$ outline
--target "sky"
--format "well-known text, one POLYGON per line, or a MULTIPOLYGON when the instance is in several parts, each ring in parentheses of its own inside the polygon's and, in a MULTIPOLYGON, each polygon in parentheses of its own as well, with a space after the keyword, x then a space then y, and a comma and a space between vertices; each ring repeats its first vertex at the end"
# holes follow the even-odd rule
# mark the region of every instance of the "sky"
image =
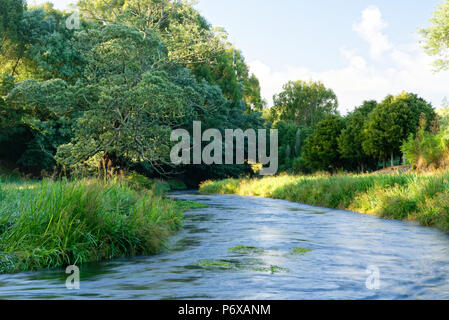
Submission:
MULTIPOLYGON (((441 107, 444 97, 449 97, 449 71, 434 73, 432 65, 433 58, 426 55, 421 47, 418 29, 429 25, 429 20, 436 6, 444 0, 342 0, 338 1, 334 0, 199 0, 195 6, 212 25, 224 27, 229 35, 229 41, 242 51, 252 72, 258 77, 261 83, 262 93, 268 104, 272 106, 272 96, 280 92, 287 81, 304 80, 322 81, 326 87, 333 89, 339 99, 339 109, 342 114, 352 110, 366 100, 382 100, 387 94, 400 94, 403 90, 418 94, 436 107, 441 107)), ((72 0, 52 0, 56 8, 64 9, 72 0)), ((29 4, 44 2, 44 0, 28 0, 29 4)))

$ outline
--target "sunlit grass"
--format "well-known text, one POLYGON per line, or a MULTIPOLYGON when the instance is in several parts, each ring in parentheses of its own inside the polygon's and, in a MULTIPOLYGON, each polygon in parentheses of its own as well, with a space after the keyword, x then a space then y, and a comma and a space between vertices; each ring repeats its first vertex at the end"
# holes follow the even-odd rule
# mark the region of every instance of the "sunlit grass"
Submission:
POLYGON ((387 174, 339 175, 332 176, 324 174, 312 176, 299 176, 283 175, 275 177, 270 177, 250 179, 231 179, 219 181, 206 181, 200 186, 200 191, 204 193, 218 193, 268 197, 293 201, 306 204, 325 207, 351 210, 369 214, 375 214, 385 218, 417 221, 426 226, 435 226, 449 233, 449 171, 436 171, 435 172, 400 174, 387 174))

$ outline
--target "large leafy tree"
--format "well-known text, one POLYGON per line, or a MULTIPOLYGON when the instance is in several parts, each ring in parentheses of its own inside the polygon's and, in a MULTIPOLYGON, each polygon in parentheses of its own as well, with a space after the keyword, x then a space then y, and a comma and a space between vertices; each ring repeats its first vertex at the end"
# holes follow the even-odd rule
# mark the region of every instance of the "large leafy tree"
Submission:
POLYGON ((435 67, 439 70, 449 69, 449 0, 444 1, 446 2, 440 4, 430 20, 432 25, 424 29, 420 30, 424 40, 424 47, 429 54, 438 58, 435 61, 435 67))
POLYGON ((344 128, 344 121, 339 115, 327 115, 324 120, 323 120, 316 125, 312 134, 307 139, 303 148, 303 157, 307 167, 313 170, 321 170, 332 171, 338 168, 341 164, 340 155, 338 151, 338 138, 344 128))
POLYGON ((79 34, 79 41, 87 50, 80 51, 87 63, 83 79, 76 85, 88 88, 92 94, 86 97, 88 108, 77 122, 74 139, 71 143, 60 147, 58 158, 62 164, 73 164, 87 159, 101 152, 107 154, 110 160, 122 157, 130 160, 154 162, 163 160, 163 155, 169 154, 166 139, 171 128, 176 126, 189 110, 185 106, 185 99, 190 92, 184 91, 170 80, 166 72, 161 71, 159 56, 164 54, 163 45, 157 35, 145 36, 134 27, 122 24, 111 24, 84 31, 79 34))
POLYGON ((107 23, 113 23, 117 21, 134 26, 144 33, 159 31, 168 49, 168 54, 165 58, 171 61, 185 65, 208 62, 215 53, 224 50, 222 39, 226 38, 225 32, 219 28, 213 29, 201 15, 194 9, 191 3, 169 0, 79 0, 78 5, 84 17, 102 24, 107 23))
POLYGON ((420 121, 420 117, 424 117, 427 123, 431 124, 435 120, 436 115, 431 104, 414 94, 404 92, 396 97, 391 96, 387 96, 383 102, 378 105, 370 115, 365 125, 364 133, 366 138, 363 143, 363 149, 369 155, 376 157, 385 161, 387 157, 391 157, 391 164, 393 167, 395 156, 400 154, 400 148, 404 140, 408 138, 410 134, 415 135, 420 121))
POLYGON ((290 120, 297 124, 310 127, 316 125, 328 115, 337 114, 338 101, 336 95, 332 90, 327 88, 320 82, 315 82, 311 81, 307 82, 299 80, 295 82, 291 81, 283 86, 283 91, 279 94, 274 96, 274 106, 271 111, 271 117, 272 121, 285 120, 290 120))

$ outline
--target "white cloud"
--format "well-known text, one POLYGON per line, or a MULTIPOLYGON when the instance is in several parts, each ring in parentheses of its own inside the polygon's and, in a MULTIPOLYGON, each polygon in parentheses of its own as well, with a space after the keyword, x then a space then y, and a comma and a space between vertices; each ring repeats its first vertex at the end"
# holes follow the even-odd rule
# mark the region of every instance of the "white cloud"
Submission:
POLYGON ((358 35, 370 45, 370 49, 371 55, 374 59, 379 59, 383 53, 391 49, 392 45, 389 41, 387 36, 383 34, 383 30, 389 25, 383 20, 380 9, 374 6, 370 6, 362 12, 362 16, 361 20, 353 25, 353 30, 357 32, 358 35))
POLYGON ((416 44, 396 45, 390 44, 388 51, 383 49, 384 55, 381 68, 376 61, 369 60, 357 54, 355 50, 349 50, 345 48, 340 48, 340 54, 347 60, 346 67, 318 72, 302 67, 286 66, 285 71, 279 72, 273 71, 269 66, 260 61, 254 61, 249 64, 252 72, 258 77, 261 83, 263 97, 271 104, 273 95, 280 92, 283 84, 290 80, 320 80, 328 87, 333 89, 338 96, 341 114, 352 110, 366 100, 374 99, 379 101, 389 94, 398 94, 404 90, 410 92, 416 93, 430 102, 436 107, 440 107, 444 97, 449 95, 449 72, 433 73, 432 68, 432 58, 425 54, 417 42, 416 44))

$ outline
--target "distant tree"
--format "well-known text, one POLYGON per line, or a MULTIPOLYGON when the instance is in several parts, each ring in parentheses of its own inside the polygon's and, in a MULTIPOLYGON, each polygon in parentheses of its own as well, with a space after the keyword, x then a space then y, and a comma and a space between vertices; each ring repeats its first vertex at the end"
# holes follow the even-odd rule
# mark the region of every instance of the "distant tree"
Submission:
POLYGON ((446 2, 440 4, 430 20, 432 25, 424 29, 420 30, 425 42, 424 47, 428 54, 434 56, 438 57, 434 64, 437 70, 442 70, 449 69, 449 0, 444 1, 446 2))
POLYGON ((284 85, 281 93, 273 97, 274 101, 274 107, 270 110, 273 114, 272 119, 293 121, 297 125, 309 126, 310 127, 316 125, 328 115, 337 113, 338 102, 335 94, 331 89, 327 89, 321 82, 315 82, 311 81, 307 82, 299 80, 295 82, 291 81, 284 85))
POLYGON ((250 110, 262 112, 266 105, 266 101, 262 98, 261 93, 261 89, 259 80, 254 74, 250 74, 252 75, 244 81, 244 99, 250 110))
POLYGON ((346 116, 346 126, 338 139, 338 145, 342 158, 346 159, 352 166, 356 166, 363 172, 368 164, 372 161, 372 157, 367 155, 362 146, 365 139, 364 129, 365 123, 370 113, 377 107, 377 101, 365 101, 362 105, 346 116))
POLYGON ((302 148, 306 139, 310 135, 312 130, 307 127, 298 126, 290 121, 279 121, 272 127, 278 130, 279 146, 279 153, 280 157, 279 160, 280 170, 283 171, 289 170, 291 168, 293 159, 302 155, 302 148))
POLYGON ((327 115, 324 120, 323 120, 316 125, 312 134, 307 139, 303 148, 303 156, 306 166, 313 170, 322 170, 331 171, 337 169, 341 163, 340 155, 338 151, 338 138, 344 128, 344 121, 339 115, 327 115))
POLYGON ((389 156, 391 159, 391 165, 394 166, 394 160, 395 156, 400 154, 400 148, 404 140, 408 138, 410 134, 415 135, 420 121, 420 117, 424 117, 429 125, 435 120, 436 116, 435 112, 431 104, 414 94, 404 92, 396 97, 391 96, 387 96, 383 102, 376 107, 369 117, 365 125, 364 133, 366 138, 363 143, 363 149, 367 154, 383 160, 385 166, 385 161, 389 156))

